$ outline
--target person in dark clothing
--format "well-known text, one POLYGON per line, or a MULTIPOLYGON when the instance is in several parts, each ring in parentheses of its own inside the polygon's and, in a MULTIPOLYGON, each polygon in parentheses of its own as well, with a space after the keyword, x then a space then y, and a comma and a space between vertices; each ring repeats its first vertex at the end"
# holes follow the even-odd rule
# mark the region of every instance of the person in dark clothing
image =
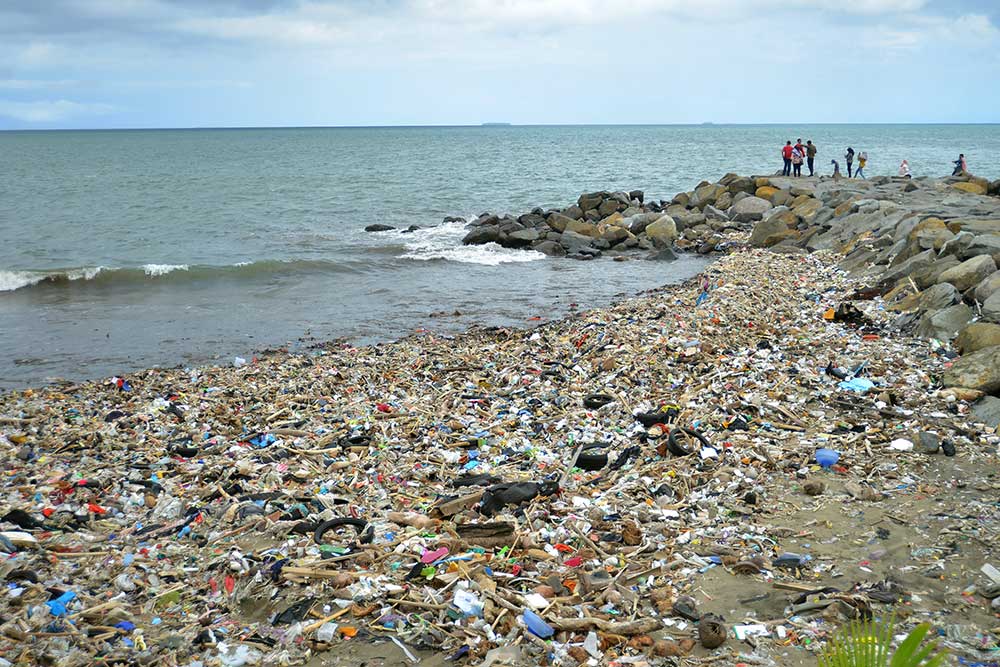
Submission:
POLYGON ((817 151, 817 147, 813 144, 811 140, 807 140, 806 149, 807 163, 810 177, 814 176, 814 162, 817 151))
POLYGON ((853 177, 852 170, 855 152, 852 147, 848 147, 845 155, 845 159, 849 178, 853 177))
POLYGON ((784 164, 782 175, 785 176, 790 176, 792 171, 792 157, 793 149, 791 141, 787 141, 785 146, 782 148, 781 153, 783 158, 784 164))

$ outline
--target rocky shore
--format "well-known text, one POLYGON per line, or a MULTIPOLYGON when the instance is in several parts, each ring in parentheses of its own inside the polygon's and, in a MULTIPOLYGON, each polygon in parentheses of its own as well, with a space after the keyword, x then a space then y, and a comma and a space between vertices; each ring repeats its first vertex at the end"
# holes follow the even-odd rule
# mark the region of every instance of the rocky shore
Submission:
MULTIPOLYGON (((830 247, 829 238, 811 246, 809 239, 814 234, 839 229, 843 221, 850 227, 842 232, 849 235, 858 220, 841 221, 845 213, 858 213, 853 196, 870 191, 874 200, 910 193, 914 216, 934 208, 927 199, 937 192, 1000 196, 1000 180, 991 183, 970 175, 945 179, 895 179, 879 176, 868 181, 825 178, 795 179, 776 177, 751 177, 728 174, 715 183, 703 182, 690 191, 679 193, 671 200, 644 201, 644 191, 584 193, 574 204, 562 209, 536 209, 517 216, 485 213, 469 223, 470 230, 462 242, 471 245, 494 243, 510 248, 529 248, 551 256, 566 256, 576 259, 593 259, 603 255, 618 256, 653 250, 655 258, 669 258, 673 248, 707 254, 724 248, 727 233, 754 230, 754 244, 779 247, 779 251, 800 248, 830 247), (765 218, 769 221, 764 225, 754 224, 765 218)), ((465 221, 461 218, 450 218, 446 221, 465 221)))
POLYGON ((897 613, 900 631, 928 621, 942 644, 968 665, 996 659, 1000 592, 998 437, 1000 200, 969 178, 866 181, 727 176, 664 202, 644 203, 641 193, 595 195, 559 212, 531 213, 541 219, 480 218, 469 234, 495 227, 498 242, 520 234, 526 247, 554 242, 571 256, 678 250, 726 252, 697 279, 527 329, 482 329, 451 338, 430 333, 368 348, 334 343, 302 352, 272 351, 237 367, 149 370, 102 382, 54 386, 0 395, 3 577, 9 587, 0 605, 0 659, 14 664, 257 665, 424 664, 684 665, 735 664, 811 667, 832 633, 852 619, 897 613))

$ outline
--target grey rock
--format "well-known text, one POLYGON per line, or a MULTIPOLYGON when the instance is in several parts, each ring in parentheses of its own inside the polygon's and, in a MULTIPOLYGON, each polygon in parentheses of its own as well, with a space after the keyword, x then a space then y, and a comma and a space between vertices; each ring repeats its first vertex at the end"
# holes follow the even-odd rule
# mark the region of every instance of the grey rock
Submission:
POLYGON ((706 218, 710 220, 719 220, 727 222, 729 221, 729 216, 723 211, 716 208, 712 205, 708 205, 704 208, 703 212, 706 218))
POLYGON ((644 192, 641 190, 633 190, 628 193, 630 200, 635 200, 642 204, 644 200, 644 192))
POLYGON ((501 235, 499 227, 495 225, 484 225, 472 229, 463 239, 463 245, 479 245, 494 242, 499 242, 501 235))
POLYGON ((975 240, 975 235, 967 231, 961 231, 955 235, 940 248, 939 254, 943 256, 948 255, 952 255, 957 257, 966 258, 968 250, 975 240))
POLYGON ((961 354, 968 354, 992 346, 1000 345, 1000 324, 985 322, 976 322, 968 325, 961 330, 954 343, 955 349, 961 354))
POLYGON ((973 313, 970 307, 962 303, 937 311, 929 311, 921 317, 915 333, 917 337, 949 341, 956 337, 959 331, 972 319, 973 313))
POLYGON ((630 237, 630 232, 625 228, 613 225, 608 225, 601 234, 600 238, 604 239, 613 245, 623 241, 630 237))
POLYGON ((525 247, 530 245, 539 239, 540 235, 535 229, 524 229, 515 231, 507 235, 507 237, 504 241, 504 245, 508 247, 525 247))
POLYGON ((657 252, 650 254, 646 259, 660 261, 672 261, 677 259, 676 253, 670 248, 665 248, 657 252))
POLYGON ((992 295, 1000 290, 1000 270, 984 278, 973 290, 973 298, 977 301, 981 303, 985 302, 992 295))
POLYGON ((695 189, 694 195, 691 199, 691 205, 701 209, 708 205, 714 204, 721 195, 727 191, 727 187, 722 185, 714 184, 706 184, 695 189))
POLYGON ((917 436, 917 440, 916 444, 919 452, 925 454, 933 454, 937 452, 940 447, 940 439, 937 434, 925 431, 920 431, 917 436))
POLYGON ((532 213, 528 213, 518 217, 518 222, 526 227, 537 227, 545 222, 544 216, 532 213))
POLYGON ((881 279, 881 284, 894 284, 899 280, 907 276, 912 272, 923 267, 928 267, 935 262, 936 256, 933 250, 927 250, 918 254, 891 268, 884 273, 881 279))
POLYGON ((955 256, 948 256, 937 259, 928 266, 915 269, 910 275, 919 289, 925 289, 938 283, 941 275, 945 272, 959 265, 960 261, 955 256))
POLYGON ((577 205, 572 205, 561 211, 562 215, 572 219, 577 219, 582 218, 584 211, 577 205))
POLYGON ((775 235, 788 231, 788 226, 775 216, 767 220, 763 220, 755 224, 753 231, 750 238, 750 245, 760 248, 765 246, 766 240, 775 235))
POLYGON ((623 205, 617 199, 607 199, 601 203, 601 204, 598 208, 598 212, 602 219, 614 213, 620 209, 626 208, 627 204, 623 205))
POLYGON ((575 252, 582 248, 590 247, 593 240, 591 237, 569 230, 562 233, 560 240, 560 244, 570 252, 575 252))
POLYGON ((534 244, 533 249, 546 255, 556 257, 564 256, 566 251, 559 242, 549 240, 534 244))
POLYGON ((937 311, 942 310, 958 303, 961 301, 961 295, 955 287, 948 283, 941 283, 933 286, 922 292, 919 297, 918 306, 918 311, 937 311))
POLYGON ((734 197, 740 194, 752 194, 756 189, 754 179, 747 177, 739 177, 730 181, 727 185, 729 191, 734 197))
POLYGON ((761 220, 765 212, 773 208, 773 205, 767 200, 753 196, 748 196, 735 202, 728 212, 731 218, 738 222, 750 222, 761 220))
POLYGON ((972 413, 976 418, 976 420, 986 424, 989 428, 994 429, 1000 425, 1000 398, 992 396, 986 396, 975 403, 972 407, 972 413))
POLYGON ((569 224, 573 223, 576 219, 557 212, 553 212, 545 219, 548 226, 557 232, 563 233, 569 224))
POLYGON ((982 315, 983 319, 989 322, 1000 323, 1000 290, 994 293, 982 303, 982 315))
POLYGON ((645 234, 655 247, 660 248, 666 248, 671 247, 672 243, 678 238, 678 231, 675 221, 668 215, 663 215, 654 222, 648 225, 645 230, 645 234))
POLYGON ((365 227, 363 231, 370 232, 380 232, 394 230, 397 228, 391 225, 381 224, 373 224, 365 227))
POLYGON ((945 387, 960 387, 974 389, 992 394, 1000 390, 1000 346, 993 346, 961 357, 954 361, 952 365, 945 370, 942 379, 945 387))
POLYGON ((986 277, 997 270, 996 263, 990 255, 980 255, 969 259, 956 266, 944 271, 938 278, 938 282, 947 282, 952 284, 960 291, 964 291, 974 287, 986 277))
POLYGON ((597 209, 608 194, 607 192, 596 192, 594 193, 588 193, 581 195, 578 199, 577 204, 581 210, 585 212, 590 210, 597 209))
POLYGON ((1000 234, 984 234, 976 237, 966 250, 965 255, 969 257, 988 255, 993 258, 995 262, 1000 262, 1000 234))
POLYGON ((632 216, 623 220, 623 226, 627 227, 631 233, 637 235, 643 233, 647 226, 663 215, 656 213, 644 213, 638 215, 632 216))

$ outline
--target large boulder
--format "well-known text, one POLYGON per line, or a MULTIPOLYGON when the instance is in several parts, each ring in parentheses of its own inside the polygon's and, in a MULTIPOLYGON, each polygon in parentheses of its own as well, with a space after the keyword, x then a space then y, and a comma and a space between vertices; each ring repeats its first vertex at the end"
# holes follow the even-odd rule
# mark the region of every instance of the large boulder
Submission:
POLYGON ((717 200, 723 193, 728 192, 725 186, 717 184, 708 184, 696 188, 694 192, 694 196, 691 200, 691 205, 698 208, 704 208, 704 206, 715 204, 717 200))
POLYGON ((597 192, 593 193, 582 194, 578 199, 577 204, 582 211, 586 212, 586 211, 598 208, 608 194, 607 192, 597 192))
POLYGON ((953 362, 951 366, 945 370, 942 379, 944 386, 949 387, 960 387, 978 390, 990 394, 996 393, 1000 388, 1000 346, 991 346, 961 357, 953 362))
POLYGON ((534 250, 549 256, 560 257, 565 255, 566 251, 559 242, 551 240, 546 240, 535 244, 533 247, 534 250))
POLYGON ((648 225, 658 219, 663 214, 651 212, 636 215, 625 219, 622 224, 628 228, 631 233, 637 235, 643 233, 648 225))
POLYGON ((496 225, 484 225, 472 229, 463 239, 463 245, 479 245, 499 241, 501 237, 500 228, 496 225))
POLYGON ((394 230, 397 229, 393 226, 384 224, 372 224, 365 227, 363 231, 370 232, 381 232, 394 230))
POLYGON ((734 202, 733 196, 727 191, 719 196, 714 205, 718 209, 724 211, 730 207, 734 202))
POLYGON ((712 205, 706 205, 703 211, 703 213, 708 220, 728 221, 729 217, 725 212, 712 205))
POLYGON ((973 404, 971 411, 976 421, 986 424, 989 428, 994 429, 1000 425, 1000 398, 992 396, 985 396, 973 404))
POLYGON ((882 275, 881 282, 884 284, 894 284, 899 280, 909 275, 913 272, 919 269, 931 266, 936 261, 936 256, 933 250, 927 250, 891 267, 882 275))
POLYGON ((948 221, 947 225, 951 230, 957 234, 961 231, 968 231, 976 235, 985 234, 1000 234, 1000 218, 958 218, 948 221))
POLYGON ((1000 263, 1000 234, 984 234, 975 237, 968 247, 965 252, 966 257, 985 255, 991 256, 996 262, 1000 263))
POLYGON ((955 349, 961 354, 968 354, 988 347, 1000 345, 1000 324, 984 322, 976 322, 968 325, 960 331, 954 343, 955 349))
POLYGON ((961 295, 955 287, 948 283, 941 283, 933 286, 918 294, 917 307, 920 311, 938 311, 944 309, 961 302, 961 295))
POLYGON ((1000 323, 1000 291, 996 291, 982 303, 982 316, 984 320, 991 322, 1000 323))
POLYGON ((769 201, 755 196, 748 196, 733 204, 728 212, 732 220, 743 223, 761 220, 765 212, 771 209, 773 206, 769 201))
POLYGON ((627 207, 627 205, 624 205, 616 199, 610 198, 603 201, 598 207, 598 213, 604 218, 611 215, 611 214, 627 207))
POLYGON ((959 331, 972 319, 973 313, 970 307, 963 303, 954 305, 938 311, 929 311, 921 317, 915 333, 918 337, 948 341, 956 337, 959 331))
POLYGON ((560 243, 568 252, 578 252, 582 248, 592 247, 593 238, 570 230, 566 230, 560 237, 560 243))
POLYGON ((670 247, 678 237, 677 227, 675 221, 668 215, 663 215, 654 222, 648 225, 645 230, 646 236, 651 240, 655 247, 660 248, 670 247))
POLYGON ((615 225, 602 225, 598 229, 600 238, 605 240, 614 245, 627 239, 632 236, 628 230, 623 227, 615 225))
POLYGON ((809 198, 805 201, 792 207, 793 212, 806 223, 812 224, 819 212, 823 208, 823 204, 820 200, 813 198, 809 198))
POLYGON ((780 219, 782 215, 777 215, 756 223, 750 238, 750 244, 755 247, 765 247, 768 245, 774 245, 777 241, 767 244, 768 240, 773 236, 782 234, 789 231, 788 225, 780 219))
POLYGON ((985 302, 992 295, 1000 290, 1000 271, 997 271, 983 279, 973 290, 973 298, 977 301, 981 303, 985 302))
POLYGON ((958 183, 954 183, 951 187, 957 190, 972 194, 983 195, 987 195, 987 188, 980 183, 974 182, 962 182, 958 183))
POLYGON ((593 223, 574 220, 566 224, 565 231, 570 231, 590 237, 594 237, 598 236, 597 225, 593 223))
POLYGON ((550 228, 557 232, 561 233, 565 231, 568 225, 577 219, 557 212, 552 212, 546 219, 546 222, 550 228))
POLYGON ((754 194, 756 197, 770 201, 779 190, 779 189, 770 185, 766 185, 764 186, 758 187, 754 194))
POLYGON ((747 177, 738 177, 728 182, 728 191, 733 195, 740 193, 754 194, 756 188, 754 179, 747 177))
POLYGON ((539 239, 540 235, 538 231, 534 229, 525 229, 515 231, 507 235, 502 241, 502 246, 515 248, 527 247, 539 239))
POLYGON ((584 211, 579 205, 575 204, 568 207, 561 212, 566 217, 573 219, 577 219, 582 218, 584 211))
POLYGON ((939 255, 953 255, 957 257, 966 258, 969 256, 967 252, 969 248, 975 241, 976 237, 973 233, 966 231, 960 231, 948 240, 942 244, 939 250, 939 255))
POLYGON ((910 274, 910 276, 919 289, 924 289, 937 284, 942 273, 959 265, 960 261, 954 256, 937 257, 930 265, 914 269, 910 274))
POLYGON ((996 263, 990 255, 981 255, 971 258, 954 267, 943 272, 938 278, 938 282, 947 282, 952 284, 960 291, 965 291, 975 286, 985 278, 997 270, 996 263))

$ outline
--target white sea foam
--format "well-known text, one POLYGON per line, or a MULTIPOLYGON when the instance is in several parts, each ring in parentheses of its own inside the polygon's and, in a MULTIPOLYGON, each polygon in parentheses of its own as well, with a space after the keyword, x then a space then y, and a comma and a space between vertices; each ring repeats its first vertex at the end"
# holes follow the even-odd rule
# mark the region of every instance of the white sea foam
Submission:
POLYGON ((37 284, 48 279, 55 281, 62 280, 66 281, 91 280, 107 269, 104 266, 61 270, 57 269, 48 271, 41 270, 37 271, 8 271, 0 270, 0 292, 12 291, 37 284))
POLYGON ((23 271, 0 271, 0 292, 5 291, 11 291, 32 285, 44 279, 45 275, 33 272, 23 271))
POLYGON ((150 277, 155 277, 162 276, 174 271, 185 271, 189 270, 189 265, 147 264, 142 267, 145 274, 150 277))
POLYGON ((545 255, 536 251, 509 249, 494 243, 479 245, 462 246, 461 241, 468 231, 464 223, 445 223, 434 227, 398 235, 406 240, 406 251, 401 258, 423 261, 440 260, 494 266, 506 263, 534 261, 544 259, 545 255))

